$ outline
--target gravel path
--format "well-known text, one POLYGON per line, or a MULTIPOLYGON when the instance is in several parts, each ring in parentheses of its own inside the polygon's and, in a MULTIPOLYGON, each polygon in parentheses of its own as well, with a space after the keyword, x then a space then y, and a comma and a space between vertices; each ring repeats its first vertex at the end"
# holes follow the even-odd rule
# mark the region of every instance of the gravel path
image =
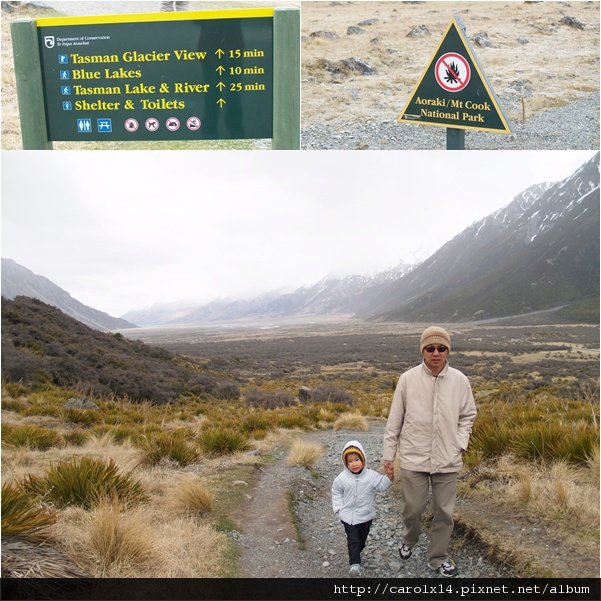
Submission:
MULTIPOLYGON (((305 439, 323 445, 324 453, 315 467, 316 479, 305 468, 291 468, 286 465, 286 452, 280 449, 274 463, 266 466, 245 510, 244 533, 238 537, 242 553, 243 577, 341 578, 348 577, 348 558, 343 527, 332 512, 330 490, 333 479, 341 470, 340 450, 348 440, 357 439, 365 446, 369 464, 376 470, 380 463, 384 423, 372 423, 369 432, 343 431, 322 431, 306 434, 305 439), (296 514, 305 549, 299 549, 287 506, 287 490, 294 491, 296 514)), ((401 562, 397 552, 401 532, 399 487, 397 482, 390 490, 377 496, 377 512, 363 556, 363 563, 368 577, 393 578, 399 577, 422 578, 443 578, 427 567, 426 556, 428 533, 424 532, 410 560, 401 562)), ((452 554, 458 564, 460 576, 470 578, 496 578, 513 576, 506 569, 496 566, 486 559, 475 546, 452 539, 452 554)))
MULTIPOLYGON (((563 107, 541 111, 524 123, 512 123, 513 134, 507 135, 473 131, 465 131, 465 148, 473 150, 570 150, 599 148, 599 110, 600 102, 599 91, 563 107)), ((446 146, 446 128, 430 126, 397 123, 394 115, 388 120, 349 123, 342 121, 327 123, 302 123, 302 149, 327 149, 351 150, 356 149, 385 150, 444 150, 446 146)))

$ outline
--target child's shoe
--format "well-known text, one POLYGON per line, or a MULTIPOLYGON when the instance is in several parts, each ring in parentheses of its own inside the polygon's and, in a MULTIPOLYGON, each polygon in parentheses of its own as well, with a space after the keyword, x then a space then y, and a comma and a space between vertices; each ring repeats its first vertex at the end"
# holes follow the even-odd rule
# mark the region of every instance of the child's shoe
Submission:
POLYGON ((359 577, 363 574, 363 570, 361 564, 352 564, 350 567, 349 572, 349 576, 352 577, 359 577))

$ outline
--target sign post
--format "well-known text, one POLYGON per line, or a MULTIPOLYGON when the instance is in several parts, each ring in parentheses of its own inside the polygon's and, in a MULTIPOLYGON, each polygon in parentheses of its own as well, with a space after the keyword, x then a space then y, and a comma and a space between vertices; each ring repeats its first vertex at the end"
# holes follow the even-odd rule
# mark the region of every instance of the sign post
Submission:
POLYGON ((512 133, 508 122, 476 56, 465 34, 465 28, 459 17, 455 17, 449 25, 420 80, 413 91, 409 100, 398 118, 399 122, 447 127, 447 150, 465 149, 465 129, 508 134, 512 133))
POLYGON ((37 123, 36 134, 23 137, 23 148, 49 148, 52 141, 129 141, 247 139, 272 138, 272 148, 293 149, 300 147, 300 34, 299 10, 263 8, 214 11, 42 19, 12 23, 21 122, 25 133, 29 122, 37 123), (36 94, 30 89, 35 80, 36 94))
POLYGON ((41 66, 39 53, 35 51, 37 47, 37 32, 34 20, 17 21, 12 24, 12 39, 18 100, 23 148, 33 150, 45 150, 52 149, 52 145, 48 137, 46 117, 44 109, 44 98, 41 66))

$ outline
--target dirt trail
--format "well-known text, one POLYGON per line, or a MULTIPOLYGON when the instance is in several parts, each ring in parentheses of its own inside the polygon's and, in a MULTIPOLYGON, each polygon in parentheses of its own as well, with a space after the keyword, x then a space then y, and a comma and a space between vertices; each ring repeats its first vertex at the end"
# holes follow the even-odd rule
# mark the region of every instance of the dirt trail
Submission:
POLYGON ((288 492, 297 469, 286 466, 285 451, 281 448, 276 451, 275 461, 263 468, 258 483, 250 493, 250 499, 239 520, 244 532, 241 538, 241 546, 242 552, 240 577, 257 578, 301 577, 305 574, 312 575, 306 552, 300 549, 296 539, 296 530, 293 524, 288 506, 288 492))
MULTIPOLYGON (((375 469, 379 468, 384 423, 371 423, 369 432, 339 431, 319 431, 302 434, 303 439, 322 445, 324 453, 313 471, 286 465, 287 448, 277 448, 273 461, 262 468, 258 482, 249 492, 249 499, 238 521, 243 532, 240 538, 241 556, 239 576, 257 578, 345 578, 348 574, 348 560, 343 529, 331 510, 330 489, 333 478, 341 469, 339 451, 346 440, 360 439, 367 452, 368 464, 375 469)), ((553 575, 557 577, 595 577, 598 568, 591 559, 578 552, 578 542, 566 538, 560 543, 542 522, 521 516, 501 507, 486 506, 476 500, 460 499, 457 505, 457 522, 450 550, 460 569, 460 576, 470 578, 493 578, 553 575), (487 558, 492 550, 499 561, 487 558)), ((395 578, 435 578, 439 575, 426 567, 426 550, 429 538, 427 524, 410 561, 401 562, 398 556, 398 542, 403 529, 400 520, 401 499, 398 481, 389 491, 377 497, 377 514, 362 559, 368 577, 395 578)))
MULTIPOLYGON (((240 538, 241 546, 241 577, 345 578, 348 574, 348 560, 343 529, 331 510, 330 489, 333 478, 342 468, 339 457, 339 449, 347 440, 356 438, 362 441, 368 456, 368 464, 377 469, 380 459, 383 423, 372 425, 369 432, 345 432, 321 431, 304 434, 303 439, 323 445, 324 453, 312 472, 302 468, 292 468, 286 465, 287 449, 277 449, 274 461, 263 468, 258 483, 249 493, 249 499, 239 522, 243 532, 240 538), (289 508, 291 494, 294 500, 292 512, 289 508), (295 521, 301 537, 296 534, 295 521)), ((378 495, 377 508, 378 516, 374 522, 363 558, 367 577, 438 577, 426 565, 427 531, 416 547, 413 560, 401 563, 398 554, 398 542, 401 531, 400 518, 400 496, 397 482, 388 495, 378 495)), ((462 574, 469 577, 501 577, 513 575, 505 568, 499 568, 484 558, 481 549, 472 544, 464 544, 453 552, 462 567, 462 574)))

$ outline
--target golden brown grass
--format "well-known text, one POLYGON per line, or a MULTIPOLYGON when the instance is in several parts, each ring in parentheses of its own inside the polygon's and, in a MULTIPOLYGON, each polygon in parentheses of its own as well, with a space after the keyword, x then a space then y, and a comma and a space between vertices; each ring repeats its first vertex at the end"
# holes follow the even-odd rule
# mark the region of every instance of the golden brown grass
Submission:
POLYGON ((462 487, 465 493, 471 497, 482 497, 508 507, 518 508, 527 515, 539 517, 560 528, 580 532, 586 537, 598 538, 599 510, 599 474, 593 458, 590 466, 581 467, 562 461, 557 461, 548 466, 539 466, 519 460, 512 456, 503 456, 497 460, 481 467, 472 479, 468 478, 462 487))
POLYGON ((323 453, 323 448, 319 444, 307 442, 297 438, 293 443, 287 458, 287 464, 290 466, 299 466, 311 469, 323 453))
POLYGON ((99 505, 89 516, 87 535, 88 551, 90 555, 90 559, 100 577, 114 577, 126 575, 134 575, 159 559, 153 543, 153 536, 151 526, 146 520, 143 512, 138 511, 124 514, 123 508, 117 504, 107 502, 99 505))
POLYGON ((369 425, 365 416, 358 414, 343 414, 335 421, 332 427, 333 431, 344 430, 342 429, 362 431, 365 432, 369 430, 369 425))
POLYGON ((214 496, 200 480, 195 476, 189 477, 181 480, 173 485, 166 493, 166 500, 167 510, 192 515, 201 515, 210 512, 213 508, 214 500, 214 496))
MULTIPOLYGON (((431 1, 415 3, 362 1, 358 2, 303 2, 301 30, 302 40, 302 122, 395 120, 422 74, 453 15, 459 13, 470 36, 482 31, 487 32, 494 47, 474 49, 496 95, 510 95, 518 100, 521 93, 521 82, 525 82, 524 105, 527 119, 541 109, 563 105, 599 89, 599 3, 575 2, 565 5, 560 2, 527 3, 523 2, 461 2, 460 11, 456 3, 431 1), (378 70, 375 75, 338 78, 315 66, 319 59, 339 60, 354 57, 362 58, 378 70), (584 31, 558 24, 564 14, 578 18, 586 24, 584 31), (362 27, 366 33, 347 36, 347 28, 364 20, 376 18, 378 22, 362 27), (407 37, 408 32, 417 25, 426 25, 432 35, 420 38, 407 37), (311 33, 324 30, 336 33, 337 39, 310 38, 311 33), (521 46, 517 38, 527 38, 529 42, 521 46)), ((512 121, 522 120, 522 105, 517 101, 507 114, 512 121)))

